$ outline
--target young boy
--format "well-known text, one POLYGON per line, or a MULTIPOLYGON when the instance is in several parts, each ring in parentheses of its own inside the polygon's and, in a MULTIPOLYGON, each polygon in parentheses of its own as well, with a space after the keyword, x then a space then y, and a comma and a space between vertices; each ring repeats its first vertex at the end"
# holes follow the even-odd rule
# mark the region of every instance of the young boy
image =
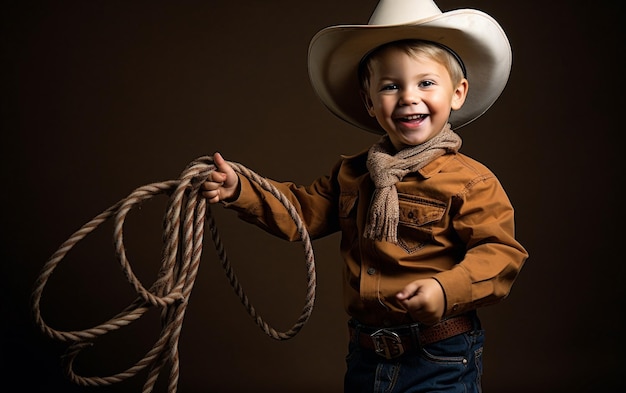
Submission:
MULTIPOLYGON (((482 115, 496 101, 508 78, 512 58, 508 41, 496 20, 477 10, 460 10, 442 13, 431 0, 381 0, 368 25, 330 27, 321 31, 312 40, 309 53, 309 67, 312 84, 325 105, 340 118, 369 131, 385 135, 367 151, 340 159, 328 175, 307 186, 273 182, 295 205, 313 239, 341 230, 340 250, 344 260, 344 301, 349 320, 350 341, 344 392, 479 392, 481 388, 483 332, 475 309, 505 299, 528 254, 514 238, 514 211, 499 181, 487 167, 458 152, 462 139, 453 131, 482 115)), ((278 236, 298 241, 297 228, 280 203, 255 183, 237 175, 219 153, 214 154, 215 169, 203 185, 203 194, 210 203, 222 202, 245 219, 278 236)))

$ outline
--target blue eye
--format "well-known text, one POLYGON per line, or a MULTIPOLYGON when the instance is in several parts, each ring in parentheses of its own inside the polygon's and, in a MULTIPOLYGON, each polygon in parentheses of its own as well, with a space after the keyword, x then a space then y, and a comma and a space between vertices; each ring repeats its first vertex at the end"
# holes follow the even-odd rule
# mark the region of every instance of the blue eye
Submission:
POLYGON ((428 87, 434 85, 434 82, 430 80, 428 80, 420 82, 419 86, 422 87, 428 87))
POLYGON ((384 85, 381 90, 383 91, 386 90, 397 90, 398 88, 399 87, 395 84, 387 84, 389 85, 384 85))

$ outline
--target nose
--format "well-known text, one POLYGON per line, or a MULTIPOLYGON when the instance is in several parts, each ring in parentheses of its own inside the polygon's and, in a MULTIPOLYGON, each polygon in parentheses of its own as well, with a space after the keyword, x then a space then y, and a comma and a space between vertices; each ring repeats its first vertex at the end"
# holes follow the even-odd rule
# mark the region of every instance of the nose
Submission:
POLYGON ((405 106, 416 105, 420 102, 420 98, 418 92, 413 89, 403 89, 400 96, 399 103, 400 106, 405 106))

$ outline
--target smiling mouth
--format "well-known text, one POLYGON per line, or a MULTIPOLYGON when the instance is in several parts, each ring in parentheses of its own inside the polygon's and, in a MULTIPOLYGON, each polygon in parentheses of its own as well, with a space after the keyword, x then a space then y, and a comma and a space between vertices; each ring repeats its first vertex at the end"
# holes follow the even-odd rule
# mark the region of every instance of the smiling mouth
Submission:
POLYGON ((410 121, 421 120, 425 119, 428 115, 426 114, 417 114, 415 115, 411 115, 403 117, 398 118, 398 120, 402 121, 406 121, 406 122, 410 121))

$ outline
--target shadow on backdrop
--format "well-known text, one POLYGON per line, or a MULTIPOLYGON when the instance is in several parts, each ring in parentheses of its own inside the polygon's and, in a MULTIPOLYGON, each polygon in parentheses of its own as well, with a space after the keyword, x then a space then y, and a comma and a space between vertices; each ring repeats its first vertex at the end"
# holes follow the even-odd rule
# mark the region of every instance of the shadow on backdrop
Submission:
MULTIPOLYGON (((6 392, 138 392, 148 373, 108 387, 81 388, 66 380, 60 360, 67 345, 50 340, 34 327, 29 303, 34 283, 45 261, 76 229, 141 185, 173 179, 195 158, 217 151, 267 177, 306 184, 328 171, 340 154, 353 154, 373 144, 375 137, 341 122, 322 107, 309 85, 306 64, 308 42, 319 29, 334 24, 365 23, 377 1, 237 1, 173 2, 6 2, 2 7, 2 176, 4 181, 1 276, 3 284, 1 368, 6 392)), ((617 362, 624 348, 620 311, 624 309, 624 264, 618 259, 621 231, 614 229, 622 216, 616 188, 621 177, 617 138, 620 101, 612 98, 620 63, 616 59, 623 32, 618 29, 616 5, 605 0, 583 9, 564 2, 439 1, 442 10, 464 7, 479 8, 494 16, 506 30, 513 48, 513 69, 507 89, 488 113, 462 130, 463 152, 487 164, 499 177, 516 208, 518 237, 531 255, 508 299, 481 312, 486 331, 484 391, 496 393, 619 391, 625 387, 617 362)), ((310 320, 295 338, 279 342, 268 337, 254 323, 230 287, 208 236, 181 333, 179 392, 341 392, 347 342, 346 319, 341 302, 341 263, 336 235, 314 242, 318 281, 316 304, 310 320)), ((110 221, 79 243, 55 271, 43 294, 41 309, 47 324, 59 330, 82 330, 104 322, 119 312, 136 297, 115 259, 110 221)), ((285 243, 239 221, 232 212, 213 208, 224 246, 243 287, 260 314, 279 330, 289 329, 301 312, 307 288, 302 245, 285 243)), ((161 318, 156 309, 130 325, 103 337, 75 361, 80 375, 111 376, 130 367, 156 342, 161 318)), ((167 198, 160 195, 129 213, 125 242, 133 270, 147 287, 155 278, 161 262, 162 224, 167 198)), ((154 391, 164 391, 168 371, 164 371, 154 391)))

